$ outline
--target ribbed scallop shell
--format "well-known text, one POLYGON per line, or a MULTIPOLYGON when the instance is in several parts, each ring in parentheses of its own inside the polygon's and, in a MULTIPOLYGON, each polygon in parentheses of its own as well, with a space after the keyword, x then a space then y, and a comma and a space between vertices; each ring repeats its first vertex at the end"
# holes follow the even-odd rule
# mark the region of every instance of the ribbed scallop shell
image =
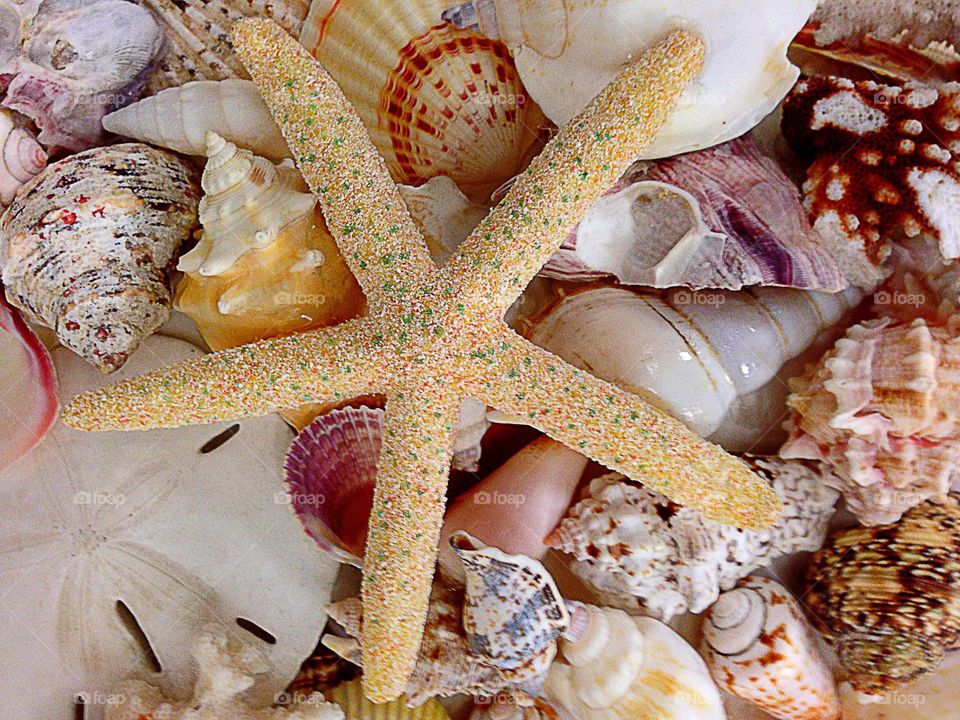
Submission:
POLYGON ((608 595, 607 603, 636 608, 638 604, 649 612, 666 620, 684 611, 701 612, 716 600, 721 590, 730 589, 740 578, 778 557, 821 547, 837 494, 823 484, 822 470, 773 458, 747 458, 752 469, 770 482, 783 504, 783 515, 772 528, 761 531, 742 530, 706 520, 696 511, 674 505, 665 498, 612 473, 591 481, 583 499, 573 506, 548 539, 549 545, 573 556, 572 571, 608 595))
POLYGON ((363 555, 368 520, 373 498, 374 480, 383 431, 383 410, 362 406, 334 410, 314 421, 293 441, 284 464, 286 485, 293 511, 308 533, 319 546, 339 559, 359 566, 363 555))
POLYGON ((866 525, 896 521, 904 511, 928 499, 941 500, 960 479, 957 469, 960 458, 960 316, 954 316, 945 324, 932 325, 921 319, 898 325, 888 318, 867 321, 851 328, 810 375, 792 380, 788 403, 795 413, 788 423, 792 435, 780 452, 781 456, 823 460, 831 465, 836 475, 826 479, 845 494, 849 506, 866 525))
POLYGON ((337 686, 327 694, 327 699, 337 704, 344 711, 345 720, 451 720, 449 716, 441 704, 435 700, 429 700, 420 707, 412 708, 406 706, 404 697, 384 704, 375 704, 364 697, 361 681, 357 680, 337 686))
POLYGON ((442 21, 441 14, 448 4, 440 0, 357 0, 347 3, 330 0, 314 1, 300 40, 330 72, 359 113, 396 181, 416 186, 437 175, 449 175, 471 199, 486 200, 493 189, 523 168, 529 159, 545 118, 526 94, 506 46, 470 30, 463 30, 442 21))
POLYGON ((786 589, 771 579, 760 576, 750 576, 741 581, 736 588, 725 592, 704 615, 702 653, 714 679, 721 688, 761 708, 778 720, 840 720, 840 703, 834 681, 801 606, 786 589))
POLYGON ((206 156, 206 132, 214 132, 239 146, 277 162, 290 156, 286 143, 253 82, 241 79, 228 79, 220 81, 198 81, 167 89, 114 112, 103 118, 103 129, 116 134, 190 155, 206 156))
POLYGON ((169 87, 176 87, 193 80, 217 80, 249 77, 233 51, 230 36, 231 27, 234 22, 245 17, 269 17, 294 36, 298 34, 311 4, 305 0, 143 0, 142 4, 152 10, 161 20, 165 28, 169 48, 157 71, 151 78, 148 89, 152 94, 169 87))
POLYGON ((47 155, 31 133, 16 123, 16 114, 8 110, 0 109, 0 210, 10 204, 19 187, 41 172, 47 161, 47 155))
POLYGON ((941 504, 927 502, 909 511, 894 525, 842 530, 831 536, 809 565, 804 600, 823 632, 836 646, 841 666, 856 690, 872 695, 898 687, 937 668, 946 651, 960 647, 960 501, 952 494, 941 504))
POLYGON ((169 317, 170 293, 167 276, 181 244, 195 226, 199 192, 192 170, 173 154, 138 144, 128 144, 94 149, 53 163, 22 188, 0 224, 0 260, 8 299, 36 322, 55 329, 61 342, 107 373, 120 368, 145 336, 157 329, 169 317))

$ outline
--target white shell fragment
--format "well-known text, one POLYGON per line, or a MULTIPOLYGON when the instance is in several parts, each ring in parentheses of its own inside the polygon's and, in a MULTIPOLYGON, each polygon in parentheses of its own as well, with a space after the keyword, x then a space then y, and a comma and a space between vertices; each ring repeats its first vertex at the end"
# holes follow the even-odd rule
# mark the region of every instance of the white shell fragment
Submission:
MULTIPOLYGON (((270 416, 233 423, 137 433, 85 433, 57 424, 42 444, 0 473, 0 502, 11 511, 0 528, 0 590, 5 620, 0 626, 3 678, 0 701, 5 718, 73 718, 73 699, 78 693, 87 699, 87 718, 97 720, 104 707, 102 700, 119 681, 133 674, 168 694, 184 695, 197 679, 190 655, 191 642, 202 626, 214 620, 228 629, 231 638, 244 638, 262 651, 271 666, 245 695, 249 703, 268 704, 289 683, 314 647, 325 621, 324 610, 336 572, 336 564, 318 553, 290 513, 282 487, 280 462, 290 438, 289 429, 279 417, 270 416), (253 626, 275 638, 273 644, 251 634, 253 626)), ((143 349, 117 374, 121 380, 176 362, 201 357, 201 351, 186 342, 159 335, 148 338, 143 349)), ((105 385, 109 380, 65 348, 53 351, 62 400, 105 385)))

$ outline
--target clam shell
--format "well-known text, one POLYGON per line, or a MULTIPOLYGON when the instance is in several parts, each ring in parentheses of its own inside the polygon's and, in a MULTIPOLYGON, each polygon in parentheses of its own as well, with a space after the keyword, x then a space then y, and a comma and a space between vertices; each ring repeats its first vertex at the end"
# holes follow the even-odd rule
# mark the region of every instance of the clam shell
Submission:
POLYGON ((12 111, 0 109, 0 210, 10 204, 18 188, 41 172, 47 161, 47 155, 29 131, 17 125, 16 116, 12 111))
POLYGON ((277 162, 291 156, 280 131, 252 80, 228 79, 220 81, 196 81, 167 89, 111 113, 103 118, 103 129, 116 134, 189 155, 206 156, 206 132, 214 132, 241 147, 277 162))
POLYGON ((431 700, 416 708, 407 707, 404 697, 382 704, 375 704, 364 697, 361 682, 357 680, 337 686, 327 694, 327 699, 338 704, 344 713, 345 720, 450 720, 450 716, 439 702, 431 700))
POLYGON ((592 280, 612 274, 623 284, 659 287, 723 288, 737 290, 746 285, 771 285, 837 292, 847 285, 829 249, 811 227, 795 186, 772 161, 760 154, 754 142, 746 137, 710 149, 636 168, 595 204, 540 274, 563 280, 592 280))
POLYGON ((361 0, 344 4, 334 0, 315 0, 300 39, 332 75, 360 115, 397 183, 418 185, 437 175, 448 175, 471 199, 484 201, 497 186, 523 168, 537 148, 539 129, 545 121, 538 107, 526 94, 506 47, 502 43, 443 22, 440 15, 447 5, 443 0, 361 0))
POLYGON ((121 367, 143 338, 158 328, 169 317, 170 293, 167 274, 180 247, 195 225, 199 193, 192 170, 173 154, 136 144, 127 144, 90 150, 54 163, 24 186, 0 222, 0 265, 8 299, 34 321, 55 329, 61 342, 107 373, 121 367))
POLYGON ((721 688, 761 708, 778 720, 840 720, 840 703, 833 678, 817 644, 813 629, 806 620, 801 606, 786 589, 774 581, 760 576, 750 576, 741 581, 736 588, 725 592, 704 615, 702 652, 714 679, 721 688))
POLYGON ((309 8, 308 0, 149 0, 143 0, 142 4, 152 10, 164 26, 169 46, 157 72, 150 78, 149 89, 151 94, 195 80, 217 80, 248 77, 242 64, 233 52, 230 34, 232 24, 243 17, 269 17, 294 36, 298 35, 309 8))
POLYGON ((285 479, 292 509, 308 534, 325 550, 341 561, 361 566, 368 520, 372 505, 374 482, 383 429, 383 410, 362 406, 334 410, 314 421, 293 441, 284 464, 285 479))
POLYGON ((879 695, 935 670, 947 651, 960 646, 960 500, 952 494, 940 504, 927 502, 912 509, 893 525, 842 530, 831 536, 808 567, 804 600, 822 631, 836 646, 841 666, 856 691, 870 695, 879 695))

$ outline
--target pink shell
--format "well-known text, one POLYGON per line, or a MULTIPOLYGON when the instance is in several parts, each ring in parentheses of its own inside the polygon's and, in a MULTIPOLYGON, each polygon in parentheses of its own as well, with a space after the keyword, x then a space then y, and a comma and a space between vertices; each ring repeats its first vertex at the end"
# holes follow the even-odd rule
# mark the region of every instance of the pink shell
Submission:
POLYGON ((42 439, 55 421, 59 407, 56 391, 55 373, 51 359, 46 349, 16 311, 7 304, 0 286, 0 378, 7 381, 4 401, 0 408, 0 424, 4 429, 0 439, 0 470, 26 453, 42 439))
POLYGON ((360 566, 364 550, 368 520, 372 505, 374 485, 383 429, 383 410, 362 406, 334 410, 317 418, 293 441, 285 461, 285 478, 291 506, 306 531, 320 547, 341 561, 360 566))

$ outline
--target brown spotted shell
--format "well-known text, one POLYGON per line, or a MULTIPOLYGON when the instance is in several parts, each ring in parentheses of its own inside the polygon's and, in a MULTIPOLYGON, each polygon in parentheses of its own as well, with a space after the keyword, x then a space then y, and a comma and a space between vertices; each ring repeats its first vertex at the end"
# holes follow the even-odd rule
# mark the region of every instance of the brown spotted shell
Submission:
POLYGON ((913 509, 895 524, 870 528, 847 529, 834 534, 814 557, 808 570, 805 602, 826 637, 836 645, 840 663, 856 690, 873 695, 898 687, 936 668, 948 650, 960 647, 960 502, 953 494, 942 504, 928 502, 913 509))

